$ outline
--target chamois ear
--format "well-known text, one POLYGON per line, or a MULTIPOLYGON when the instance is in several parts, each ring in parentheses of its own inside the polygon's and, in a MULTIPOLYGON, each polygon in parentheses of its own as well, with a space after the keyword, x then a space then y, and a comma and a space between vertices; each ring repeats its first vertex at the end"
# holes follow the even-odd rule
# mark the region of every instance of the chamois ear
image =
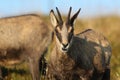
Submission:
POLYGON ((50 19, 53 26, 54 27, 56 27, 58 24, 58 20, 56 16, 55 15, 53 10, 51 10, 50 13, 50 19))
POLYGON ((70 21, 72 25, 73 25, 81 9, 81 7, 73 16, 70 21))

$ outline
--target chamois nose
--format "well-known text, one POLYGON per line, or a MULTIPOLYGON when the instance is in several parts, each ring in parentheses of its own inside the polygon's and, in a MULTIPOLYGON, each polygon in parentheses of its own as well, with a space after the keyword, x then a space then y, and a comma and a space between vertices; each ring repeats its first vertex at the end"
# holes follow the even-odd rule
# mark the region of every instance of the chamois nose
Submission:
POLYGON ((68 42, 67 44, 62 44, 65 49, 68 45, 68 42))

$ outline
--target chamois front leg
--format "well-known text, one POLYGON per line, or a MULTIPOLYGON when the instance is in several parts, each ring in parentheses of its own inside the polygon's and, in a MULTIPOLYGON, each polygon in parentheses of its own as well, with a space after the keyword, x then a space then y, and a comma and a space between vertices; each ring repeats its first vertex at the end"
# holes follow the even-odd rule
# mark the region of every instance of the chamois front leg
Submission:
POLYGON ((29 66, 32 77, 33 80, 40 80, 39 65, 39 60, 31 59, 30 57, 29 62, 29 66))

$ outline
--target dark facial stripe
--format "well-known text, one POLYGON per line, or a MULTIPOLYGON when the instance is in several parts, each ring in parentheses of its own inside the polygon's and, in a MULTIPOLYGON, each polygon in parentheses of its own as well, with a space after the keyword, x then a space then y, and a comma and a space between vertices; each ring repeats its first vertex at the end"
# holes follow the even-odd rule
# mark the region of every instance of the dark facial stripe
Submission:
POLYGON ((68 36, 68 41, 70 44, 70 42, 72 38, 74 29, 72 29, 68 36))
POLYGON ((60 42, 62 42, 62 38, 61 34, 56 30, 58 29, 55 29, 55 33, 60 42))

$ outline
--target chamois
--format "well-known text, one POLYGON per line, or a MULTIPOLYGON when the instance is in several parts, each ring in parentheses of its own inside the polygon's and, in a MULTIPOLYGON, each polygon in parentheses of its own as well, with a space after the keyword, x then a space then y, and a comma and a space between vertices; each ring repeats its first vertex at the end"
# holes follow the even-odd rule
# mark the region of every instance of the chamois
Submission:
POLYGON ((71 18, 70 16, 72 7, 71 9, 71 6, 68 14, 67 21, 63 22, 61 15, 57 7, 56 8, 58 15, 59 18, 57 18, 53 10, 51 10, 50 15, 50 19, 54 29, 53 33, 53 41, 51 44, 51 48, 49 53, 47 63, 48 61, 48 66, 47 70, 46 79, 51 80, 109 80, 110 78, 110 63, 111 51, 111 47, 108 41, 102 34, 98 33, 91 29, 86 30, 78 34, 74 34, 74 22, 78 15, 81 9, 79 9, 71 18))
POLYGON ((41 15, 33 14, 28 14, 24 15, 11 17, 1 18, 0 21, 0 66, 1 66, 5 67, 10 66, 21 63, 22 62, 27 61, 29 66, 32 77, 33 80, 40 80, 39 67, 39 61, 41 57, 41 56, 46 49, 50 41, 50 30, 46 23, 43 22, 40 16, 41 15))

